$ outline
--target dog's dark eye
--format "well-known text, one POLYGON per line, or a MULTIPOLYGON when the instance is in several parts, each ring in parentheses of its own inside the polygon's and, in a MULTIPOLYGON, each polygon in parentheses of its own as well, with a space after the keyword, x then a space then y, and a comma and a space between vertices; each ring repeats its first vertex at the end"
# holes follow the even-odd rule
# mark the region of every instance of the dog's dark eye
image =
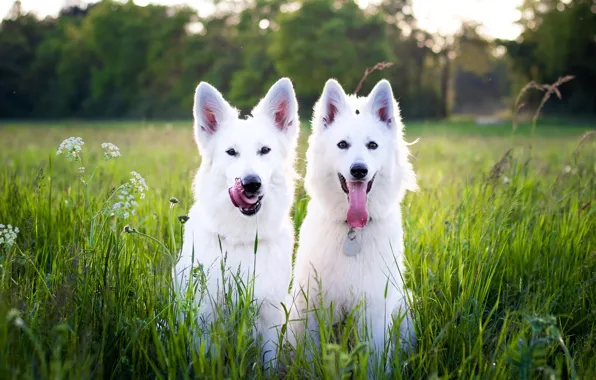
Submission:
POLYGON ((231 148, 227 150, 226 153, 231 156, 236 156, 239 154, 234 150, 236 149, 231 148))
POLYGON ((376 142, 372 141, 367 144, 367 148, 370 150, 374 150, 378 148, 378 144, 376 142))
POLYGON ((265 146, 264 146, 260 149, 259 153, 260 155, 264 155, 268 154, 271 150, 269 147, 265 146))
POLYGON ((348 149, 350 145, 345 141, 343 140, 341 141, 337 144, 338 148, 343 149, 348 149))

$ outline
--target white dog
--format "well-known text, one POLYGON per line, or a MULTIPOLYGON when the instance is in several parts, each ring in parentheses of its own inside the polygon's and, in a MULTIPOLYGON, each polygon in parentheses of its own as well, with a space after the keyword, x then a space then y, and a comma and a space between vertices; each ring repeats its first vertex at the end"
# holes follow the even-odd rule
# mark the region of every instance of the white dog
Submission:
MULTIPOLYGON (((414 173, 408 159, 409 151, 403 137, 403 129, 398 106, 394 99, 389 82, 381 80, 366 98, 347 96, 337 81, 329 80, 326 84, 321 97, 315 106, 307 154, 306 189, 311 198, 301 230, 295 267, 294 300, 290 335, 299 335, 304 330, 304 321, 318 345, 317 319, 311 309, 334 305, 334 322, 339 322, 341 310, 352 310, 363 301, 371 348, 376 353, 382 352, 389 337, 389 328, 395 314, 400 314, 403 319, 399 329, 403 348, 413 348, 415 336, 402 281, 403 235, 400 203, 406 191, 416 189, 414 173)), ((296 337, 289 336, 290 342, 295 341, 296 337)))
POLYGON ((224 281, 233 282, 240 268, 240 277, 246 285, 254 272, 254 297, 260 306, 256 332, 262 334, 264 345, 264 358, 267 368, 275 363, 277 329, 284 321, 280 306, 285 299, 291 276, 291 263, 294 240, 293 225, 289 213, 293 201, 295 172, 294 168, 295 150, 299 128, 298 105, 291 81, 285 77, 274 84, 265 97, 252 111, 252 116, 244 120, 239 119, 238 111, 228 104, 217 90, 207 83, 200 83, 195 92, 194 119, 195 138, 202 156, 202 161, 194 182, 195 202, 191 209, 185 228, 183 246, 180 259, 175 268, 174 279, 178 294, 185 294, 193 268, 201 267, 206 274, 206 295, 200 303, 199 312, 203 321, 213 322, 216 305, 223 300, 224 281), (222 274, 221 264, 225 256, 225 267, 222 274), (258 235, 257 250, 255 255, 255 240, 258 235))

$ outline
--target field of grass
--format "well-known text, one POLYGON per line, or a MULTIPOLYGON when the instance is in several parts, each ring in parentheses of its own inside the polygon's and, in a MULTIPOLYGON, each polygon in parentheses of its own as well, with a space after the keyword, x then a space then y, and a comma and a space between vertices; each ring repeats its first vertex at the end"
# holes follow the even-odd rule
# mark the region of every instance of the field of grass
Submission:
MULTIPOLYGON (((213 330, 211 338, 220 349, 215 353, 193 344, 194 322, 175 323, 175 312, 169 296, 171 267, 180 244, 181 224, 177 217, 185 214, 192 202, 189 184, 201 161, 192 138, 191 123, 71 122, 60 124, 0 123, 0 224, 17 226, 20 230, 14 245, 0 244, 0 379, 13 378, 262 378, 267 376, 257 363, 259 352, 248 331, 251 320, 250 305, 245 304, 213 330), (106 214, 133 171, 140 173, 149 185, 144 200, 136 193, 136 214, 126 219, 106 214), (55 155, 60 142, 71 136, 83 137, 82 163, 67 161, 65 155, 55 155), (123 156, 104 162, 101 144, 108 141, 119 147, 123 156), (123 233, 124 225, 132 226, 138 233, 123 233), (172 204, 169 197, 176 197, 180 203, 172 204)), ((407 266, 406 281, 414 294, 413 311, 418 339, 417 352, 407 359, 393 355, 390 378, 596 378, 596 136, 584 140, 578 150, 580 139, 594 125, 539 124, 534 132, 524 125, 512 136, 510 125, 480 127, 463 123, 408 123, 406 140, 419 142, 410 148, 421 191, 408 194, 403 204, 407 266)), ((293 358, 285 347, 280 358, 285 378, 366 378, 365 350, 349 338, 352 332, 345 328, 309 365, 300 348, 293 358)), ((305 201, 301 183, 297 184, 296 226, 302 221, 305 201)), ((308 129, 303 128, 298 165, 301 174, 308 129)))

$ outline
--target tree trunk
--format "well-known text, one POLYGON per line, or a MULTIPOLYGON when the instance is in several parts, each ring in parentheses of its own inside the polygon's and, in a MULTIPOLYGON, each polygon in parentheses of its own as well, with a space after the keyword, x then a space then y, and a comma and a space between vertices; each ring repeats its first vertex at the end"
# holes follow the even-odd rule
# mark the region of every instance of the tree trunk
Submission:
POLYGON ((441 75, 440 92, 441 96, 439 114, 440 118, 448 118, 449 114, 449 107, 448 102, 449 92, 449 88, 451 69, 450 60, 448 56, 448 48, 442 52, 442 59, 441 66, 442 64, 441 75))

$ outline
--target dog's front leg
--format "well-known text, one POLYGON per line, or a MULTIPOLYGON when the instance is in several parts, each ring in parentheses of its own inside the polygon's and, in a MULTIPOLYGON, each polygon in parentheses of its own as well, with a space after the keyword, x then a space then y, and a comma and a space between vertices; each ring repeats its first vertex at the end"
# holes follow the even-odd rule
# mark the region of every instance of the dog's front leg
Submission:
POLYGON ((259 311, 259 316, 257 322, 257 327, 256 332, 261 335, 262 340, 263 358, 264 368, 268 370, 276 367, 277 350, 278 340, 278 330, 283 322, 281 312, 268 302, 263 302, 259 311))
POLYGON ((366 337, 369 343, 368 370, 369 378, 376 378, 378 374, 386 373, 389 368, 389 356, 384 354, 388 352, 387 348, 389 345, 389 329, 391 321, 391 314, 379 310, 378 312, 370 312, 366 313, 366 326, 363 326, 366 330, 361 332, 361 336, 366 337), (362 334, 366 331, 366 335, 362 334))

